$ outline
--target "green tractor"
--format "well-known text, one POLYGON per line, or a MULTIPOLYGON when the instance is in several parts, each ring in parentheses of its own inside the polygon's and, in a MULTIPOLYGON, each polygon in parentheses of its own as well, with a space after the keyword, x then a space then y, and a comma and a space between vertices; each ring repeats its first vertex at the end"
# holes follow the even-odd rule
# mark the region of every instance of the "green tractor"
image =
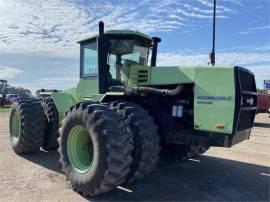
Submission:
POLYGON ((0 80, 0 107, 3 107, 5 105, 6 101, 5 97, 6 99, 7 87, 7 81, 5 80, 0 80))
POLYGON ((80 80, 76 87, 65 91, 53 92, 51 96, 43 99, 20 99, 12 105, 10 116, 10 137, 13 150, 18 154, 36 153, 41 147, 46 150, 59 149, 61 168, 74 189, 83 195, 88 195, 92 196, 105 193, 124 183, 129 183, 147 176, 156 167, 160 154, 183 158, 191 158, 204 152, 211 146, 230 147, 249 138, 256 111, 257 97, 254 75, 246 69, 239 67, 213 67, 156 66, 158 44, 161 40, 156 37, 151 38, 147 35, 134 31, 120 30, 104 31, 104 23, 99 22, 99 35, 80 41, 80 80))

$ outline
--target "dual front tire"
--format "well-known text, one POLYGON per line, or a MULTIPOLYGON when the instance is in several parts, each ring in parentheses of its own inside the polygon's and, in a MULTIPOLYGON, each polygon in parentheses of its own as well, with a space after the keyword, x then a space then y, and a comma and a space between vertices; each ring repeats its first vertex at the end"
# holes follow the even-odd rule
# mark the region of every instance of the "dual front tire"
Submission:
POLYGON ((78 192, 85 196, 90 195, 92 196, 107 192, 115 188, 124 182, 130 170, 129 167, 132 161, 131 152, 132 154, 133 147, 130 141, 131 139, 131 133, 128 132, 124 124, 121 120, 121 116, 105 107, 105 106, 96 104, 90 105, 83 103, 72 108, 67 114, 61 129, 59 141, 59 146, 60 162, 65 173, 73 188, 78 192))

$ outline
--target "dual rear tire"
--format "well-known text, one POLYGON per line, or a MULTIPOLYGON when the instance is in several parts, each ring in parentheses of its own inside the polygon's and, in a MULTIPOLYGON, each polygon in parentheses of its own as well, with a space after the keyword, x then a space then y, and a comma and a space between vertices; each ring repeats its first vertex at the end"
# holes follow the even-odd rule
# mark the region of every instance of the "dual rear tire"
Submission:
POLYGON ((129 102, 112 102, 110 108, 112 109, 121 115, 129 130, 132 134, 132 142, 134 146, 134 149, 132 153, 133 161, 131 165, 131 170, 126 180, 129 183, 143 178, 151 173, 154 169, 159 159, 160 145, 160 137, 158 134, 158 128, 155 124, 153 119, 146 110, 139 105, 129 102))
POLYGON ((20 99, 12 104, 10 114, 9 124, 10 138, 11 146, 15 153, 20 154, 26 154, 35 152, 39 150, 43 143, 44 131, 44 122, 43 111, 39 101, 35 99, 20 99))
POLYGON ((59 122, 58 116, 58 112, 54 103, 52 99, 50 98, 43 99, 42 101, 37 99, 31 98, 25 99, 19 99, 12 104, 11 108, 9 124, 10 128, 10 138, 12 147, 16 154, 21 154, 32 153, 38 151, 41 147, 46 150, 57 150, 58 146, 57 140, 59 136, 58 130, 59 122))
POLYGON ((138 105, 124 102, 112 103, 110 107, 99 104, 79 103, 71 108, 67 114, 60 129, 60 137, 57 131, 58 126, 57 111, 51 99, 47 99, 41 101, 34 99, 17 100, 11 107, 10 122, 10 137, 13 150, 18 154, 24 154, 36 152, 42 147, 45 149, 55 149, 59 146, 60 161, 63 170, 74 189, 75 190, 85 196, 90 195, 92 196, 101 194, 109 191, 124 183, 133 181, 144 177, 150 173, 155 167, 158 161, 160 148, 159 143, 160 139, 157 132, 157 127, 148 112, 138 105), (55 137, 59 137, 57 145, 55 143, 55 137))
POLYGON ((45 150, 56 150, 59 146, 57 140, 59 137, 59 131, 58 133, 59 125, 59 114, 55 104, 52 98, 44 98, 41 102, 42 110, 43 108, 44 123, 45 127, 44 131, 44 135, 42 148, 45 150))

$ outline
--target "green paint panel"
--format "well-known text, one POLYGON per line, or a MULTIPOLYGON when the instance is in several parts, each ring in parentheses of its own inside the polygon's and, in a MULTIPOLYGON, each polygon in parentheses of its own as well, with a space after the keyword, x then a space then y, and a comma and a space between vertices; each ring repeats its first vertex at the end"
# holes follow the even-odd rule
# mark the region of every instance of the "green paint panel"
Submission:
POLYGON ((208 67, 153 67, 151 73, 151 85, 161 85, 194 83, 194 128, 198 130, 202 130, 214 132, 231 134, 233 127, 233 123, 235 103, 235 92, 234 71, 234 67, 214 67, 216 68, 208 67))
POLYGON ((129 86, 142 85, 149 85, 150 83, 150 77, 151 67, 146 66, 142 65, 131 65, 129 69, 128 78, 128 84, 129 86))
POLYGON ((68 111, 70 107, 81 101, 95 101, 100 100, 103 96, 102 94, 98 94, 98 82, 97 78, 87 79, 81 78, 76 88, 72 88, 64 91, 62 92, 53 93, 52 96, 57 108, 59 113, 64 113, 68 111))
POLYGON ((68 89, 64 91, 61 92, 71 95, 75 100, 79 100, 77 98, 77 88, 75 87, 68 89))
POLYGON ((151 73, 151 85, 160 85, 173 84, 188 83, 192 83, 194 82, 195 72, 197 68, 191 67, 183 67, 169 66, 167 66, 162 67, 153 67, 151 73))
POLYGON ((196 84, 195 82, 194 117, 194 126, 198 127, 197 129, 201 130, 210 131, 229 134, 232 133, 235 103, 234 68, 197 68, 195 78, 196 84), (219 124, 220 128, 216 128, 219 124))
POLYGON ((58 112, 63 113, 67 112, 69 110, 70 106, 72 106, 76 104, 77 102, 73 96, 67 93, 63 92, 57 92, 59 93, 54 93, 53 92, 52 97, 57 108, 58 112))
POLYGON ((93 95, 97 95, 99 93, 98 86, 98 81, 97 77, 92 77, 94 78, 88 79, 81 78, 77 86, 77 97, 76 97, 78 101, 85 97, 91 98, 92 97, 96 97, 93 95))

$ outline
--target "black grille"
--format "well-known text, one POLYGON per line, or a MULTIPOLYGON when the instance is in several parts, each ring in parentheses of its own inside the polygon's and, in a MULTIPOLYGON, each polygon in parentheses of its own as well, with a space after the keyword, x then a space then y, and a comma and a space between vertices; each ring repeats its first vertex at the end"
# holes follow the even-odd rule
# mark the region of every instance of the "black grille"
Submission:
POLYGON ((148 70, 139 70, 138 73, 138 83, 144 83, 148 82, 148 70))
POLYGON ((246 69, 240 67, 236 67, 235 70, 236 92, 236 106, 234 127, 235 131, 234 132, 240 131, 252 128, 257 108, 257 96, 255 79, 253 73, 246 69))
POLYGON ((249 71, 242 68, 238 68, 239 79, 240 81, 241 91, 248 91, 253 92, 255 91, 256 93, 256 87, 255 82, 254 75, 250 72, 249 71))
POLYGON ((245 130, 253 126, 254 117, 252 111, 241 111, 238 124, 237 131, 240 131, 245 130))

